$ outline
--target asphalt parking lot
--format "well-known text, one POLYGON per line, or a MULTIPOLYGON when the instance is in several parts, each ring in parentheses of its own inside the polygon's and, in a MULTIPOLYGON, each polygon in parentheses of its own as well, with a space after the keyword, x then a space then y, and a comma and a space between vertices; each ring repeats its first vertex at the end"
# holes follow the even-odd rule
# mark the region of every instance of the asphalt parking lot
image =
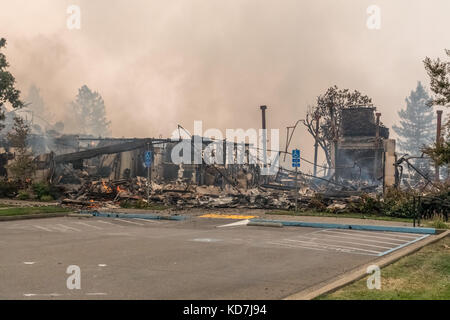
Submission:
POLYGON ((83 219, 66 217, 46 219, 0 222, 0 299, 280 299, 327 280, 414 242, 422 240, 427 235, 366 231, 290 227, 278 228, 245 226, 235 219, 197 218, 184 221, 102 218, 89 218, 83 219), (65 272, 70 265, 80 266, 81 274, 81 289, 68 290, 66 283, 70 275, 65 272))

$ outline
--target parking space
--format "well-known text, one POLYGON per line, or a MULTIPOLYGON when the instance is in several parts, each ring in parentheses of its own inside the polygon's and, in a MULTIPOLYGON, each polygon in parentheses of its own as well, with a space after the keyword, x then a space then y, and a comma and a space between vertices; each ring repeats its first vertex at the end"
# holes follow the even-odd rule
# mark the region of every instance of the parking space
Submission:
POLYGON ((428 235, 419 234, 365 231, 332 229, 324 229, 304 235, 301 235, 276 241, 269 242, 274 245, 323 251, 333 251, 372 256, 382 256, 430 236, 428 235))
POLYGON ((13 232, 20 232, 25 230, 31 232, 54 233, 86 233, 98 231, 106 232, 130 226, 147 227, 155 225, 160 226, 170 224, 170 221, 162 221, 136 218, 134 219, 108 218, 109 219, 101 218, 84 219, 68 218, 61 218, 57 219, 29 220, 0 224, 0 230, 3 230, 3 234, 8 231, 13 232))
POLYGON ((179 221, 113 218, 97 218, 81 219, 66 218, 14 221, 0 223, 0 299, 37 299, 53 297, 60 299, 279 299, 332 278, 408 244, 423 239, 424 235, 298 227, 272 228, 246 226, 245 220, 233 219, 198 218, 179 221), (69 265, 80 266, 82 277, 82 290, 68 290, 66 286, 67 275, 66 270, 69 265))

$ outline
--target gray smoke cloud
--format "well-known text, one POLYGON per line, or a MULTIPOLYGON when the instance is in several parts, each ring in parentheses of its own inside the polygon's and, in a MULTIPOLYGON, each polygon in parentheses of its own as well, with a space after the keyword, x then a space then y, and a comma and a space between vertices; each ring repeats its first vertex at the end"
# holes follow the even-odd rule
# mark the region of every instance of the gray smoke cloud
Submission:
MULTIPOLYGON (((38 86, 46 103, 56 118, 63 120, 71 116, 66 106, 75 96, 79 87, 85 84, 103 96, 114 135, 120 137, 169 136, 178 123, 192 130, 194 120, 204 120, 204 128, 260 128, 259 105, 268 105, 268 128, 280 128, 282 147, 285 139, 285 127, 304 117, 308 104, 313 104, 317 96, 334 84, 342 88, 357 89, 372 97, 382 116, 382 120, 389 128, 397 119, 397 111, 404 106, 404 99, 420 79, 426 86, 429 82, 421 61, 425 56, 442 57, 449 41, 438 30, 449 30, 450 24, 447 15, 450 10, 450 1, 436 0, 431 3, 420 0, 344 0, 340 1, 258 0, 223 1, 179 0, 166 1, 140 0, 70 0, 20 0, 12 1, 0 0, 0 34, 8 40, 7 56, 19 87, 25 94, 32 83, 38 86), (67 8, 71 3, 81 7, 81 30, 68 30, 66 26, 67 8), (381 30, 369 30, 366 25, 368 15, 365 10, 373 3, 381 8, 381 30)), ((312 159, 313 142, 303 127, 299 127, 292 145, 301 148, 305 157, 312 159)))

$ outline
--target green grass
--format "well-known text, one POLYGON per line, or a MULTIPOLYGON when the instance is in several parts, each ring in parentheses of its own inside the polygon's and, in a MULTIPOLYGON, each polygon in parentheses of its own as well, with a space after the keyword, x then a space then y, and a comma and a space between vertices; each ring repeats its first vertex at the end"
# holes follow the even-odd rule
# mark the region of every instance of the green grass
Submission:
POLYGON ((0 210, 0 216, 8 216, 25 215, 29 215, 43 213, 54 213, 71 212, 72 210, 65 208, 54 206, 44 206, 42 207, 26 207, 10 208, 2 210, 0 210))
POLYGON ((425 225, 423 226, 431 227, 437 229, 450 229, 450 225, 449 223, 444 221, 441 219, 435 219, 431 220, 425 220, 423 224, 425 225))
POLYGON ((415 299, 438 300, 450 300, 450 236, 447 237, 433 244, 426 246, 419 251, 409 256, 403 258, 393 264, 386 267, 381 270, 381 290, 369 290, 366 283, 367 277, 334 292, 317 298, 319 300, 411 300, 415 299))
POLYGON ((279 215, 302 216, 313 216, 324 217, 345 218, 349 218, 366 219, 377 220, 392 221, 413 223, 413 219, 407 218, 403 218, 387 216, 375 215, 369 215, 354 213, 343 213, 335 214, 327 212, 319 211, 313 211, 297 212, 289 210, 277 210, 265 212, 266 215, 279 215))

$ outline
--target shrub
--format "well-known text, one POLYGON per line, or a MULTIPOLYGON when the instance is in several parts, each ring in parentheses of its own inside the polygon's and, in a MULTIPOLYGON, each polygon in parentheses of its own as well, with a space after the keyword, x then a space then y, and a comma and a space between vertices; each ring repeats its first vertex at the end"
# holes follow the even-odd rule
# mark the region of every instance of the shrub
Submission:
POLYGON ((358 212, 364 214, 376 214, 381 212, 382 210, 382 204, 378 195, 376 198, 375 198, 367 194, 362 194, 361 197, 360 202, 354 206, 356 207, 358 212))
POLYGON ((17 182, 13 181, 0 180, 0 197, 12 197, 16 196, 19 190, 19 185, 17 182))
POLYGON ((50 187, 48 184, 42 183, 35 183, 32 185, 32 189, 33 191, 36 195, 38 199, 40 199, 44 196, 46 196, 50 195, 50 187))
POLYGON ((59 198, 60 194, 59 195, 59 190, 55 187, 46 183, 38 182, 40 183, 35 183, 32 185, 32 189, 34 193, 35 193, 37 198, 43 201, 51 201, 51 200, 59 198), (47 200, 43 200, 43 197, 46 197, 47 200))
POLYGON ((20 200, 26 200, 30 199, 30 195, 27 191, 23 190, 21 190, 20 192, 19 190, 18 197, 16 197, 20 200))
POLYGON ((436 229, 449 229, 449 226, 447 225, 443 219, 439 218, 434 220, 433 221, 431 224, 432 227, 436 229))
POLYGON ((44 202, 49 202, 54 200, 54 198, 50 195, 45 195, 41 197, 40 200, 44 202))

